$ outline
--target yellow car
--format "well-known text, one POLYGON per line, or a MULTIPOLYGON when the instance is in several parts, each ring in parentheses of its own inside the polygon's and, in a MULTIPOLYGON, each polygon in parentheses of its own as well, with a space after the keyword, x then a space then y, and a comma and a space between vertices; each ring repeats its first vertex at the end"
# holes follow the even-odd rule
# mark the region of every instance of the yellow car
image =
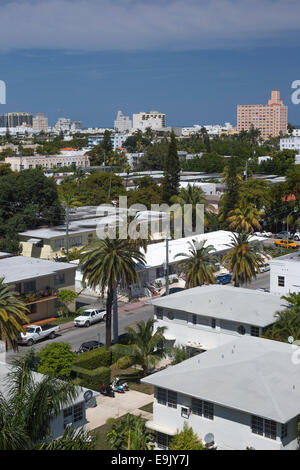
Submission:
POLYGON ((275 241, 275 245, 287 248, 294 248, 296 249, 300 247, 300 244, 295 242, 290 242, 286 240, 282 239, 281 240, 277 240, 275 241))

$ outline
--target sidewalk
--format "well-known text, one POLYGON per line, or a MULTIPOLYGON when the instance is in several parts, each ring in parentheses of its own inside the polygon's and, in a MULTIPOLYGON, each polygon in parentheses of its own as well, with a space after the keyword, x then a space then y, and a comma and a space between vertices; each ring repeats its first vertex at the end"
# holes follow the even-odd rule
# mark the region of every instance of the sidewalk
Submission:
POLYGON ((86 409, 87 425, 87 429, 90 430, 95 429, 105 424, 108 418, 118 418, 128 413, 136 415, 142 415, 146 420, 152 419, 152 414, 139 409, 139 408, 144 406, 153 402, 154 398, 153 395, 142 393, 134 390, 130 390, 127 392, 118 394, 116 392, 114 398, 108 397, 101 395, 96 398, 97 403, 97 407, 86 409))

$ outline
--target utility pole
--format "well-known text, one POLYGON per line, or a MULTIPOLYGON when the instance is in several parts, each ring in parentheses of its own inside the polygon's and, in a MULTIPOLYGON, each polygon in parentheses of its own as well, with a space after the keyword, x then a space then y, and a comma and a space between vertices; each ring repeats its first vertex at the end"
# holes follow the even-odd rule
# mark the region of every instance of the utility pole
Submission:
POLYGON ((66 208, 66 257, 68 263, 69 261, 69 205, 67 205, 66 208))
POLYGON ((169 295, 169 241, 170 237, 167 237, 166 240, 166 259, 165 270, 166 288, 166 295, 169 295))

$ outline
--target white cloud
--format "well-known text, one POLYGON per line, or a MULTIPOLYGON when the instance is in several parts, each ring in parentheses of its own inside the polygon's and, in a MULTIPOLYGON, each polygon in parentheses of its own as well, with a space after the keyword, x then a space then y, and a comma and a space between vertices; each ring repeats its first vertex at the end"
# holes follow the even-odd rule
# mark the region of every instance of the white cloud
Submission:
POLYGON ((116 0, 2 0, 0 7, 0 49, 30 49, 99 50, 203 49, 207 48, 234 47, 259 41, 287 41, 289 37, 299 32, 300 0, 116 0))

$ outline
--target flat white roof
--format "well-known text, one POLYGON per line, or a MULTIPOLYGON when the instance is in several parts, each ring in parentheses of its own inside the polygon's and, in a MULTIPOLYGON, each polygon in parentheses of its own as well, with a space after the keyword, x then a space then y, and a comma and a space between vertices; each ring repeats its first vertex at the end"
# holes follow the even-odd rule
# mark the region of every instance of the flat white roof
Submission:
POLYGON ((76 270, 76 266, 68 263, 63 263, 28 257, 20 256, 11 257, 0 259, 0 278, 4 277, 4 282, 8 284, 25 280, 32 279, 57 273, 63 270, 70 269, 76 270))
POLYGON ((296 351, 300 355, 299 347, 284 343, 253 337, 242 337, 217 348, 207 351, 188 360, 142 379, 145 383, 171 390, 226 407, 236 409, 281 423, 285 423, 300 414, 300 404, 299 397, 300 383, 299 364, 295 365, 292 359, 292 354, 296 351))
MULTIPOLYGON (((210 245, 214 246, 216 252, 220 252, 230 249, 227 245, 231 243, 232 232, 220 230, 216 231, 169 241, 169 263, 174 263, 184 258, 184 256, 176 258, 174 257, 179 253, 184 253, 188 254, 189 247, 189 243, 194 240, 200 241, 207 240, 206 246, 210 245)), ((145 253, 146 265, 149 267, 161 266, 166 260, 166 243, 164 242, 157 243, 148 245, 146 255, 145 253)), ((261 237, 254 236, 250 239, 253 241, 261 242, 268 239, 261 237)))
POLYGON ((280 311, 287 307, 287 303, 277 295, 259 291, 252 289, 240 288, 224 285, 213 284, 206 286, 196 287, 156 299, 151 302, 154 306, 158 306, 199 315, 248 324, 261 327, 265 327, 275 322, 274 314, 280 311))

